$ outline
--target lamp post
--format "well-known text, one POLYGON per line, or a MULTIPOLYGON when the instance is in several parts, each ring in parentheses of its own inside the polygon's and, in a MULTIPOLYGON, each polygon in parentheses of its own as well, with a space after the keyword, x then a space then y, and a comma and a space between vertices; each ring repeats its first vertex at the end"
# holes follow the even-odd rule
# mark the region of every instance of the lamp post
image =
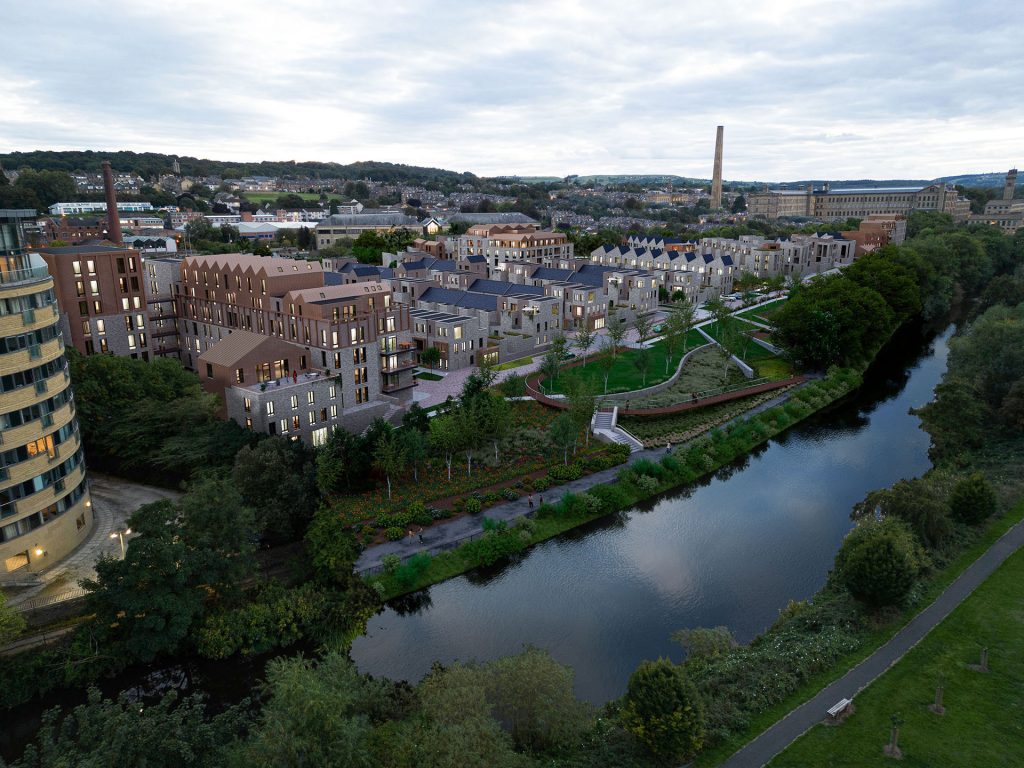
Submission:
POLYGON ((122 561, 125 557, 126 552, 125 545, 125 537, 133 533, 129 527, 123 530, 117 530, 110 534, 111 539, 117 538, 120 543, 122 561))

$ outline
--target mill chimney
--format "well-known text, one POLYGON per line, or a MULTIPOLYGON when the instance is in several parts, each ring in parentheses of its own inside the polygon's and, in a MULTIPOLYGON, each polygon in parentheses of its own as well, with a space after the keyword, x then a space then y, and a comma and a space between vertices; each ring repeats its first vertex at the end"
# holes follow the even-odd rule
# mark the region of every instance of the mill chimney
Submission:
POLYGON ((102 161, 102 168, 107 210, 107 239, 118 245, 123 245, 120 221, 117 205, 112 171, 110 161, 102 161))
POLYGON ((722 205, 722 166, 723 156, 724 126, 717 126, 716 138, 711 197, 710 205, 712 209, 719 209, 722 205))

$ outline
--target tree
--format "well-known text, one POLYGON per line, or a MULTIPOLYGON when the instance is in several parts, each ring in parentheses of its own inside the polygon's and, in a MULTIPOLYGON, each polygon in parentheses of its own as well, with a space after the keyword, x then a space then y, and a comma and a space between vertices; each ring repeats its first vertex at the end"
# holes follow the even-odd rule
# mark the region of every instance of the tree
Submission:
POLYGON ((657 757, 665 761, 684 762, 696 754, 703 745, 705 733, 703 702, 697 689, 687 676, 683 667, 673 664, 670 660, 662 658, 655 661, 643 661, 631 676, 620 716, 624 728, 631 733, 657 757))
POLYGON ((633 328, 636 332, 639 343, 642 347, 650 336, 653 323, 650 316, 641 314, 639 311, 633 321, 633 328))
POLYGON ((621 345, 625 336, 628 331, 628 326, 618 314, 610 313, 607 320, 607 335, 612 341, 613 356, 617 354, 617 350, 621 345))
POLYGON ((585 432, 586 443, 589 447, 590 426, 597 408, 597 400, 590 381, 573 377, 568 388, 569 413, 577 429, 577 433, 581 430, 585 432))
POLYGON ((454 453, 459 450, 461 437, 456 420, 456 416, 452 414, 435 417, 430 422, 429 441, 432 449, 441 454, 446 464, 448 475, 448 480, 451 481, 452 461, 454 453))
POLYGON ((982 522, 995 513, 997 506, 996 494, 982 473, 974 473, 957 482, 950 495, 949 502, 949 507, 954 518, 965 523, 975 525, 982 522))
POLYGON ((604 394, 608 393, 608 383, 610 374, 616 363, 615 348, 614 340, 609 339, 601 343, 600 354, 597 360, 598 365, 602 372, 604 384, 604 394))
POLYGON ((280 766, 331 766, 337 768, 371 768, 376 765, 370 743, 373 719, 385 720, 390 712, 380 710, 390 698, 390 684, 360 675, 345 654, 330 652, 317 662, 300 656, 272 659, 266 666, 265 700, 249 740, 239 745, 236 764, 265 768, 280 766))
POLYGON ((943 489, 931 477, 897 481, 891 488, 869 493, 865 501, 855 506, 854 517, 874 516, 876 510, 889 517, 896 517, 906 522, 925 545, 933 547, 940 545, 953 533, 948 502, 943 489))
POLYGON ((418 467, 428 456, 428 441, 425 433, 414 428, 404 427, 398 435, 407 463, 413 468, 414 481, 418 482, 418 467))
POLYGON ((200 588, 199 566, 190 547, 176 533, 179 526, 179 514, 173 502, 167 500, 143 506, 133 515, 130 522, 133 529, 141 534, 129 542, 124 559, 102 558, 96 562, 96 579, 81 582, 89 593, 86 599, 87 609, 96 615, 96 623, 102 637, 121 642, 122 653, 130 660, 149 662, 159 654, 178 649, 202 614, 206 595, 200 588))
POLYGON ((585 367, 589 350, 594 344, 596 335, 593 329, 590 328, 585 318, 582 327, 578 330, 574 341, 574 345, 581 353, 583 357, 583 367, 585 367))
POLYGON ((573 672, 571 668, 557 663, 548 652, 529 646, 522 653, 497 659, 484 667, 486 697, 496 718, 506 725, 517 747, 528 752, 549 752, 572 747, 577 743, 589 722, 590 711, 587 706, 576 700, 573 691, 573 672))
POLYGON ((564 464, 568 465, 568 452, 570 447, 575 443, 578 434, 577 427, 572 417, 568 411, 562 411, 551 423, 549 427, 549 436, 557 448, 563 450, 563 458, 564 464))
POLYGON ((540 368, 542 374, 546 382, 549 391, 553 392, 561 366, 562 359, 558 351, 552 348, 543 357, 540 368))
POLYGON ((922 568, 920 550, 908 525, 896 517, 887 517, 879 521, 869 518, 857 526, 845 539, 836 557, 835 574, 855 598, 873 608, 877 608, 898 604, 909 592, 922 568))
POLYGON ((640 347, 633 351, 633 363, 642 376, 643 386, 646 386, 646 376, 650 366, 651 354, 649 349, 645 347, 640 347))
POLYGON ((740 213, 746 211, 747 205, 745 198, 743 194, 739 194, 735 198, 731 207, 731 213, 740 213))
POLYGON ((64 766, 89 766, 93 768, 114 768, 121 766, 156 768, 198 768, 225 764, 227 751, 243 730, 246 719, 242 711, 233 707, 212 718, 207 715, 203 694, 196 694, 179 699, 178 691, 169 691, 157 702, 144 705, 125 693, 115 701, 104 699, 97 688, 89 687, 86 701, 65 714, 59 707, 45 711, 35 744, 27 746, 23 759, 16 764, 20 768, 60 768, 64 766))
POLYGON ((802 365, 813 368, 825 368, 834 364, 846 364, 866 360, 891 331, 894 323, 894 314, 880 294, 840 275, 819 277, 813 283, 795 288, 789 299, 774 318, 775 330, 773 337, 802 365))
POLYGON ((524 396, 526 392, 526 377, 521 374, 515 373, 510 373, 499 383, 498 387, 504 397, 511 399, 519 398, 524 396))
POLYGON ((366 488, 369 484, 372 455, 372 451, 365 438, 353 434, 337 426, 330 434, 326 444, 319 449, 316 460, 316 475, 318 488, 323 496, 350 494, 366 488))
POLYGON ((19 636, 26 626, 25 620, 20 613, 6 605, 6 595, 0 590, 0 646, 4 646, 19 636))
POLYGON ((479 427, 481 432, 487 436, 493 443, 495 463, 499 462, 499 445, 501 441, 509 432, 512 427, 513 414, 509 403, 502 397, 489 396, 482 406, 479 411, 480 422, 479 427))
POLYGON ((441 354, 439 349, 435 347, 428 347, 420 353, 420 363, 426 365, 432 369, 441 361, 441 354))
POLYGON ((418 403, 412 402, 407 411, 402 418, 402 426, 403 430, 418 431, 425 434, 429 429, 429 425, 430 417, 426 409, 422 408, 418 403))
POLYGON ((25 190, 31 192, 39 202, 41 207, 46 208, 57 202, 73 200, 77 194, 77 189, 74 181, 68 173, 55 170, 38 170, 26 169, 21 171, 14 185, 16 189, 25 190))
POLYGON ((691 302, 684 299, 672 307, 665 322, 663 331, 664 343, 667 352, 666 359, 666 374, 667 374, 676 349, 681 348, 685 355, 687 338, 695 322, 696 306, 691 302))
POLYGON ((484 391, 481 396, 471 399, 464 399, 453 415, 458 436, 458 443, 466 458, 467 475, 471 477, 473 457, 480 445, 484 437, 482 428, 484 424, 485 414, 490 398, 484 391))
POLYGON ((400 474, 406 465, 407 459, 403 442, 392 432, 383 437, 377 444, 374 454, 374 466, 385 475, 388 491, 388 499, 392 499, 392 476, 400 474))
POLYGON ((274 436, 242 449, 237 455, 231 473, 234 484, 241 494, 243 504, 254 512, 256 530, 266 538, 276 543, 296 540, 306 528, 319 502, 319 495, 316 483, 316 464, 314 454, 299 441, 292 441, 280 436, 274 436))
POLYGON ((679 643, 687 653, 687 659, 715 659, 723 656, 738 645, 728 628, 723 626, 712 628, 706 628, 702 627, 679 630, 672 635, 672 640, 679 643))

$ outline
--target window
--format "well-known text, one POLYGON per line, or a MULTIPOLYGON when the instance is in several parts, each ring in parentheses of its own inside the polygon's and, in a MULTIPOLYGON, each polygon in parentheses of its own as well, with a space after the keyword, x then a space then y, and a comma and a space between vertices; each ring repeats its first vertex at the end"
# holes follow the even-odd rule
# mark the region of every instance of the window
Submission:
POLYGON ((266 412, 267 416, 274 416, 274 401, 267 401, 265 405, 266 412))
POLYGON ((206 372, 207 378, 213 379, 213 369, 212 364, 207 363, 206 366, 206 372))
POLYGON ((311 426, 315 425, 316 421, 316 415, 315 411, 308 411, 308 424, 311 426))
POLYGON ((279 424, 281 434, 288 434, 288 419, 280 419, 279 424))
POLYGON ((332 404, 329 408, 330 416, 331 419, 336 419, 337 417, 337 406, 332 404))
POLYGON ((97 333, 101 335, 105 333, 105 320, 101 319, 96 319, 96 329, 97 333))
POLYGON ((301 429, 300 419, 297 415, 292 417, 292 430, 297 431, 301 429))
POLYGON ((296 395, 291 395, 290 401, 291 409, 296 410, 298 407, 298 399, 296 395))
POLYGON ((236 379, 236 383, 244 383, 245 379, 244 374, 244 368, 238 368, 235 372, 236 379))
POLYGON ((315 395, 314 391, 311 390, 307 392, 307 403, 310 404, 314 404, 315 400, 315 395))
POLYGON ((336 386, 332 384, 329 388, 329 398, 331 399, 335 399, 336 397, 336 386))
POLYGON ((250 398, 244 398, 243 405, 245 413, 251 412, 251 408, 252 404, 250 398))
POLYGON ((82 327, 83 333, 86 337, 91 335, 91 328, 89 320, 82 320, 82 327))
POLYGON ((79 311, 80 316, 88 316, 88 302, 82 301, 78 303, 79 311))

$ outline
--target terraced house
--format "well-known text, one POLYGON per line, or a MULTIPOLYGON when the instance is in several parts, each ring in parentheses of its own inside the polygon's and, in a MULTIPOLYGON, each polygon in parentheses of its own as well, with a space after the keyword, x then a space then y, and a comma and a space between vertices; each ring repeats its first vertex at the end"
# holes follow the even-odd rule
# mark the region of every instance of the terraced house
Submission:
POLYGON ((70 553, 92 530, 93 519, 84 464, 53 281, 42 258, 25 248, 24 223, 36 218, 33 210, 0 210, 0 564, 0 581, 19 582, 70 553))

